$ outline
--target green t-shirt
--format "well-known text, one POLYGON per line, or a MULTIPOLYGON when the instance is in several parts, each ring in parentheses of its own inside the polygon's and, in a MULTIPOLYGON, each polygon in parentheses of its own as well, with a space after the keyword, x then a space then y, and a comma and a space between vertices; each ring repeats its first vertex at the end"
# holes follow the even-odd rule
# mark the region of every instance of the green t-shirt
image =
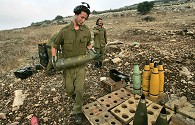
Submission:
POLYGON ((59 49, 61 45, 62 51, 62 53, 64 58, 73 57, 81 55, 85 55, 86 53, 87 48, 86 47, 90 44, 91 38, 91 34, 89 28, 85 25, 81 25, 79 30, 75 30, 74 27, 73 22, 72 22, 66 26, 62 29, 61 29, 52 45, 54 48, 59 49))
POLYGON ((96 25, 93 29, 94 37, 94 47, 97 48, 104 47, 105 45, 106 43, 107 45, 107 41, 106 30, 104 27, 101 28, 97 26, 96 25))

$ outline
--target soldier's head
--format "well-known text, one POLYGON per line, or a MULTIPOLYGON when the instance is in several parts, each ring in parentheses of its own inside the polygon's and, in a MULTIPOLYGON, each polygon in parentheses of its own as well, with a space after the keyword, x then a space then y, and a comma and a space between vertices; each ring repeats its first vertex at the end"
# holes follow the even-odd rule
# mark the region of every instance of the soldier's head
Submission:
POLYGON ((90 8, 89 4, 88 4, 84 2, 82 2, 82 4, 86 4, 88 6, 80 5, 76 6, 73 11, 75 14, 77 23, 80 25, 82 25, 83 22, 84 24, 85 20, 87 20, 90 14, 90 8))
POLYGON ((96 22, 96 25, 101 26, 103 26, 103 23, 102 18, 98 18, 96 22))

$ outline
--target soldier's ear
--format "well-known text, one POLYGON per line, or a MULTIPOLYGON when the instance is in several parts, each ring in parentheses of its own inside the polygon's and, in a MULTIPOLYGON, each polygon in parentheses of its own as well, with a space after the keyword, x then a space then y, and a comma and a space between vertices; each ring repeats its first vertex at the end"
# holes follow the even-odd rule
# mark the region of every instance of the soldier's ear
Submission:
POLYGON ((96 25, 98 25, 99 18, 98 20, 97 18, 96 25))

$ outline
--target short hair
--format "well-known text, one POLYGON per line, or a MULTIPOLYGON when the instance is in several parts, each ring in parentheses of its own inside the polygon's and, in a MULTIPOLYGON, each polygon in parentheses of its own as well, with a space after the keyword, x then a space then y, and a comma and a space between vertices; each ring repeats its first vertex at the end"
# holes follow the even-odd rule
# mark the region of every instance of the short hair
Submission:
POLYGON ((83 5, 79 5, 75 7, 73 11, 75 14, 76 15, 82 14, 81 13, 82 11, 87 13, 89 17, 90 13, 90 8, 89 4, 85 3, 86 2, 82 2, 82 4, 87 4, 87 7, 83 5))
POLYGON ((98 18, 96 22, 96 25, 98 25, 99 20, 102 20, 102 18, 98 18))

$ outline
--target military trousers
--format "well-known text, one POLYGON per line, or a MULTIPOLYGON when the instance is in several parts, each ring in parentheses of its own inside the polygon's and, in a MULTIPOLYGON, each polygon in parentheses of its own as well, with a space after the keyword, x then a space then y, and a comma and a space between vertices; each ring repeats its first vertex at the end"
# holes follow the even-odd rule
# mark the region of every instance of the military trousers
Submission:
POLYGON ((99 48, 94 48, 95 50, 100 56, 97 61, 99 61, 103 62, 103 61, 105 57, 105 46, 103 46, 99 48))
POLYGON ((85 67, 83 66, 79 66, 81 67, 77 67, 63 70, 63 81, 65 85, 65 89, 67 94, 70 96, 74 95, 74 94, 76 95, 75 100, 75 101, 72 112, 74 114, 82 113, 82 108, 84 100, 83 98, 84 94, 84 85, 86 74, 85 67))

